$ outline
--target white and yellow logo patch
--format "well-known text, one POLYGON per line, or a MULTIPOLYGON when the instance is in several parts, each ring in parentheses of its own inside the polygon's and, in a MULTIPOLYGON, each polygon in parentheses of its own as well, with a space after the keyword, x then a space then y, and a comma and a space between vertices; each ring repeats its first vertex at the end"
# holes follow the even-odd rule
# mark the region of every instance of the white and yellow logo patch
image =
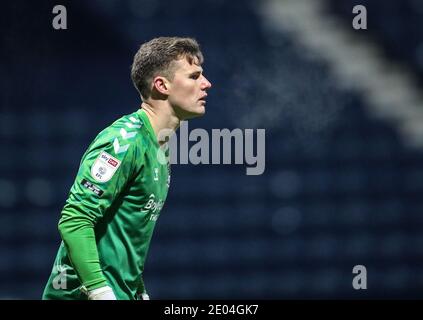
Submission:
POLYGON ((103 183, 109 181, 113 176, 116 171, 120 165, 120 161, 104 151, 102 151, 99 156, 96 160, 91 169, 91 175, 97 182, 103 183))

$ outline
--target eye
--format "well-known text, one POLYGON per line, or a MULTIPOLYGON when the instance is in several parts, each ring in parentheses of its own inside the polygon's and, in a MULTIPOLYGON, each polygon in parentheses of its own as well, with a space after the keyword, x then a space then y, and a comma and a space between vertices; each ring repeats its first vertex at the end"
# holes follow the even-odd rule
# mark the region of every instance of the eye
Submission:
POLYGON ((199 71, 194 71, 194 72, 190 74, 189 78, 192 79, 196 80, 201 77, 201 73, 203 72, 199 71))

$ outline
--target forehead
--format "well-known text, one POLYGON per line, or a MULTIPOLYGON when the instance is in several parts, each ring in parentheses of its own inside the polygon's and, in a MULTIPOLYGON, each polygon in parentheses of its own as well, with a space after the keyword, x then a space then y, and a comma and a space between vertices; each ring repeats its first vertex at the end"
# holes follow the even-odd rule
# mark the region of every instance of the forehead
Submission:
POLYGON ((193 57, 191 60, 191 64, 190 62, 188 58, 188 57, 185 56, 173 62, 174 66, 175 73, 187 73, 198 72, 202 72, 203 70, 199 62, 197 57, 193 57))

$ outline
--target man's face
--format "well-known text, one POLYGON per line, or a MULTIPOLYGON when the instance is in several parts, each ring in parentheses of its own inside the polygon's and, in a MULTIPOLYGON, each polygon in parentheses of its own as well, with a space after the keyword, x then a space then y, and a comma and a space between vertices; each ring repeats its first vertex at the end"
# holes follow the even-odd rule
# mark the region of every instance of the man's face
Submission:
POLYGON ((168 98, 169 102, 173 107, 178 117, 183 120, 200 116, 205 113, 206 98, 207 94, 206 92, 211 86, 211 84, 202 73, 203 69, 195 58, 191 65, 185 57, 174 62, 174 77, 170 84, 170 92, 168 98))

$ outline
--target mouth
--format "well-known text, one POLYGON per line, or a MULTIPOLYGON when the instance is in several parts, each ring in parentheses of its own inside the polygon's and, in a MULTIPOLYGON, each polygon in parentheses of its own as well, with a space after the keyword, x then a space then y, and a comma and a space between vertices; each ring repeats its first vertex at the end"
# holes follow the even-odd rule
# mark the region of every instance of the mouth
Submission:
POLYGON ((199 101, 204 105, 206 104, 206 96, 208 95, 205 95, 198 100, 199 101))

